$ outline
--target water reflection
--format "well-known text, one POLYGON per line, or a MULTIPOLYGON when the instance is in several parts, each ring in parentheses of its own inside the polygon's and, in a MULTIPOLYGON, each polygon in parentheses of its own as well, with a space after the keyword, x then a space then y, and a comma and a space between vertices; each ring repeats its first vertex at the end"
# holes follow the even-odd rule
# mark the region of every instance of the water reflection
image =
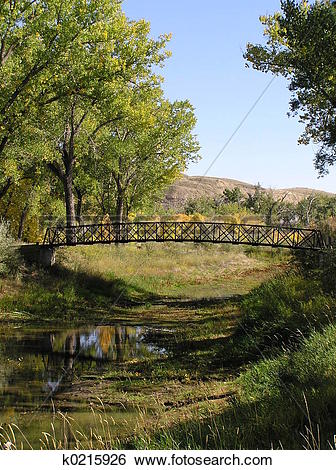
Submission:
POLYGON ((90 371, 101 372, 106 369, 113 368, 115 364, 130 360, 164 352, 151 343, 145 341, 146 335, 150 332, 150 328, 118 324, 114 325, 75 329, 67 329, 48 331, 40 329, 28 329, 27 327, 8 331, 4 330, 0 331, 0 408, 31 409, 35 405, 42 403, 51 396, 65 388, 70 387, 74 376, 90 371))
POLYGON ((121 362, 127 360, 137 357, 142 357, 149 350, 148 345, 144 343, 144 327, 124 326, 100 326, 93 329, 66 332, 58 335, 52 334, 49 336, 50 348, 54 354, 62 354, 67 357, 67 362, 66 367, 71 368, 73 364, 72 360, 74 356, 81 358, 97 360, 109 360, 121 362))

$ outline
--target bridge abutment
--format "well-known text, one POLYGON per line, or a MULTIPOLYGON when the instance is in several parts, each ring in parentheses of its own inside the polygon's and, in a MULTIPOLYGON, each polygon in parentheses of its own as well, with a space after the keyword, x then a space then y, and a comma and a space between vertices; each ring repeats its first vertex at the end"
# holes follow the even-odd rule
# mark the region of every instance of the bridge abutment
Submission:
POLYGON ((20 248, 20 253, 26 263, 31 264, 36 264, 42 267, 49 268, 55 264, 55 257, 56 251, 54 247, 46 246, 36 244, 34 245, 22 245, 20 248))

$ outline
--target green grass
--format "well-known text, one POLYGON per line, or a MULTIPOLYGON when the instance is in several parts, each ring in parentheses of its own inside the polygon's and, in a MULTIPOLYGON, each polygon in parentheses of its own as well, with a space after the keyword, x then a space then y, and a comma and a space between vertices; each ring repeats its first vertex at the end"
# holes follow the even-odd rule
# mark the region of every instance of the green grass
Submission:
POLYGON ((283 267, 285 261, 282 255, 263 250, 251 254, 238 247, 179 244, 156 245, 148 244, 136 246, 101 246, 64 248, 57 251, 57 264, 49 271, 28 270, 18 281, 0 280, 0 317, 9 319, 11 313, 22 312, 22 319, 28 317, 43 321, 83 321, 115 318, 119 316, 124 317, 131 308, 180 300, 211 298, 217 297, 222 298, 244 294, 283 267))
POLYGON ((304 340, 298 350, 285 352, 277 358, 262 361, 243 373, 234 383, 238 389, 238 393, 232 401, 219 412, 200 420, 197 415, 181 424, 176 424, 164 429, 160 429, 153 433, 145 433, 133 441, 133 446, 138 448, 197 449, 265 449, 274 448, 297 449, 303 448, 314 449, 329 449, 335 447, 336 393, 336 326, 328 326, 323 333, 312 333, 310 337, 304 340))
MULTIPOLYGON (((293 273, 267 282, 253 290, 239 303, 242 314, 240 324, 231 335, 211 349, 209 343, 205 348, 209 368, 216 366, 213 370, 225 370, 225 366, 239 365, 240 374, 227 385, 236 391, 233 398, 223 404, 220 410, 213 411, 209 408, 207 416, 200 418, 197 414, 183 421, 149 432, 143 434, 131 442, 131 446, 144 448, 203 449, 225 449, 284 448, 289 449, 334 447, 336 408, 336 331, 335 320, 336 306, 334 298, 324 293, 319 278, 311 279, 293 273)), ((195 328, 191 337, 193 343, 200 332, 195 328)), ((204 336, 209 338, 211 334, 205 327, 204 336)), ((224 330, 219 326, 211 332, 224 330)))
POLYGON ((120 406, 129 412, 135 409, 141 411, 136 422, 122 440, 99 444, 114 447, 183 449, 326 448, 334 447, 336 411, 336 353, 335 298, 324 290, 323 276, 304 276, 293 270, 283 275, 288 259, 285 255, 267 250, 187 245, 147 245, 140 247, 93 247, 62 250, 56 269, 46 273, 29 272, 21 282, 4 282, 0 302, 0 310, 4 319, 12 313, 17 320, 20 310, 27 313, 25 319, 41 321, 47 309, 49 319, 72 322, 93 320, 97 323, 114 319, 171 326, 163 331, 154 331, 148 339, 167 352, 159 358, 148 357, 114 365, 114 369, 79 377, 71 388, 56 397, 54 405, 60 409, 78 409, 86 403, 97 403, 102 399, 107 407, 120 406))
POLYGON ((320 330, 326 325, 336 321, 336 302, 335 298, 323 292, 323 285, 319 279, 308 279, 297 273, 289 273, 269 281, 254 289, 244 298, 240 304, 242 315, 235 337, 231 340, 228 353, 230 361, 245 363, 260 357, 277 354, 289 346, 293 347, 307 334, 315 330, 320 330))

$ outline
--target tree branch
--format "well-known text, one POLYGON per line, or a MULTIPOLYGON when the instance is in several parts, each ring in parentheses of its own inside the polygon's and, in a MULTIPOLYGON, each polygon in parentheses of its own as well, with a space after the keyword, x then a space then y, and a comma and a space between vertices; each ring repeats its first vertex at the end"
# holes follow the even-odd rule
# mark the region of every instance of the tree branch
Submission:
POLYGON ((58 163, 48 163, 47 165, 50 170, 63 182, 65 180, 65 176, 64 172, 61 167, 60 167, 58 163))
POLYGON ((12 179, 13 178, 9 177, 4 185, 0 190, 0 199, 5 196, 10 187, 12 183, 12 179))

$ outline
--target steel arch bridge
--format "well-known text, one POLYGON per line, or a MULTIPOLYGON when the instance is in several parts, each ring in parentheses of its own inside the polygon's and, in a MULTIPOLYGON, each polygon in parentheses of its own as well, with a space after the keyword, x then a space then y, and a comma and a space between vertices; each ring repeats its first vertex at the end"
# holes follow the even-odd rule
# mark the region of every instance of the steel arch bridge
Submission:
POLYGON ((43 245, 50 247, 118 243, 122 244, 129 243, 158 242, 192 242, 196 243, 235 244, 257 246, 266 246, 274 248, 284 248, 310 250, 321 250, 327 247, 320 231, 315 229, 249 224, 236 224, 212 222, 163 222, 134 222, 103 224, 82 225, 66 227, 50 227, 46 229, 43 245))

